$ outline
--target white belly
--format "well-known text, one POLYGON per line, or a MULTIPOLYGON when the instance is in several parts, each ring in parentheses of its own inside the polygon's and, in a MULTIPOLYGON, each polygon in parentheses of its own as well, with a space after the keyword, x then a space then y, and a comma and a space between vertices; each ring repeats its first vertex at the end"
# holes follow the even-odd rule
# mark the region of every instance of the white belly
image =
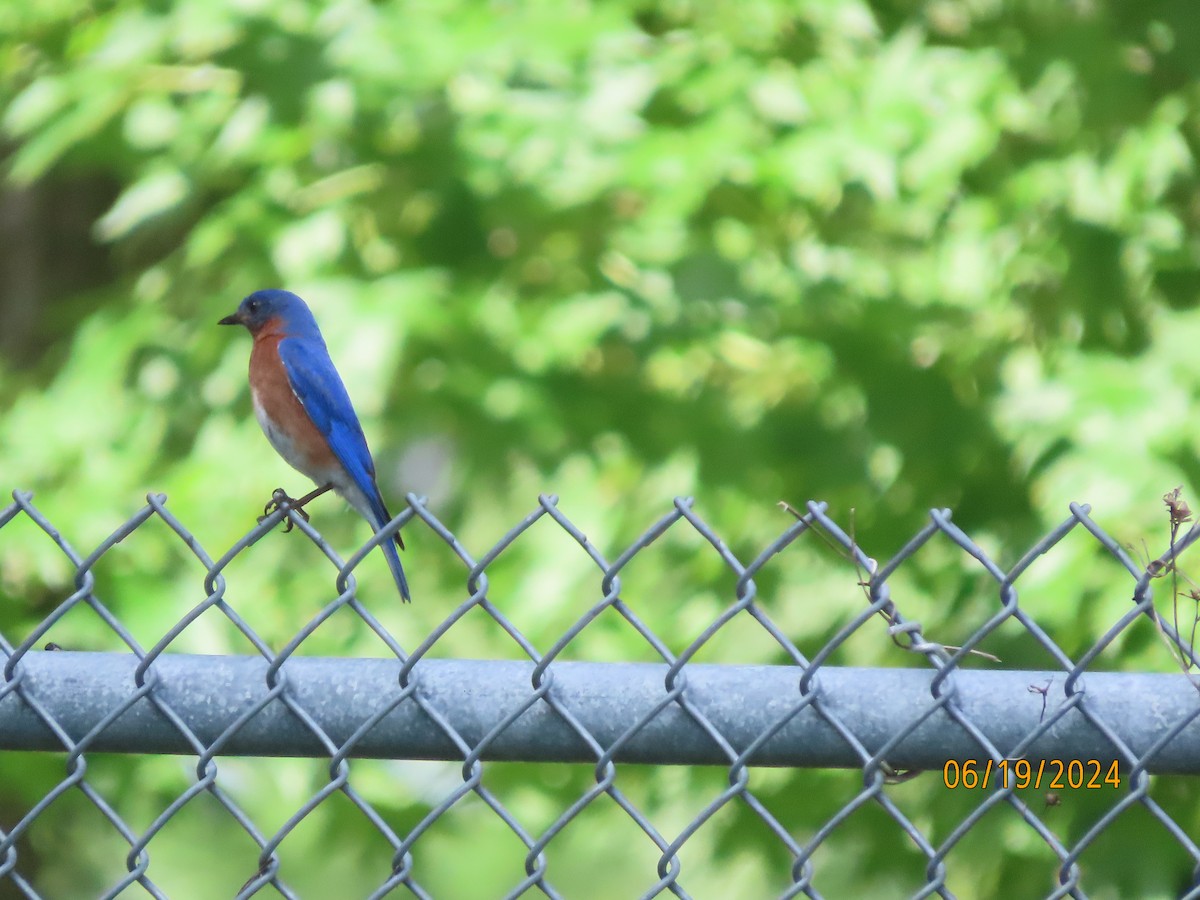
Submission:
POLYGON ((350 479, 342 466, 337 464, 330 466, 316 465, 291 438, 285 429, 278 427, 260 403, 256 394, 252 390, 252 400, 255 416, 267 438, 276 451, 287 463, 310 479, 319 487, 329 484, 362 515, 377 528, 379 527, 366 496, 350 479))

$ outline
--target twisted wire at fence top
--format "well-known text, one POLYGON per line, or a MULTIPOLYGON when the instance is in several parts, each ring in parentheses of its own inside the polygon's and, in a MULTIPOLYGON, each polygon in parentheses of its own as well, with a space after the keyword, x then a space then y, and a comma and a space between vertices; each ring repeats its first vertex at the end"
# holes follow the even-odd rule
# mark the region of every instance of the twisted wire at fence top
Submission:
POLYGON ((308 815, 336 792, 348 799, 392 848, 392 866, 372 897, 402 885, 419 897, 430 896, 414 873, 413 849, 434 822, 470 795, 483 802, 525 846, 524 877, 507 895, 518 896, 531 888, 557 898, 544 850, 597 798, 608 796, 658 849, 657 877, 644 893, 689 896, 679 855, 684 844, 730 802, 744 804, 781 843, 793 860, 786 896, 819 896, 812 859, 819 848, 854 812, 870 802, 884 810, 926 859, 926 881, 916 896, 949 896, 945 858, 990 809, 1007 803, 1059 860, 1059 879, 1053 896, 1084 897, 1078 859, 1124 809, 1137 804, 1154 816, 1200 868, 1200 848, 1149 794, 1148 764, 1200 714, 1200 704, 1171 724, 1148 750, 1135 751, 1089 700, 1079 680, 1087 667, 1133 620, 1146 615, 1186 654, 1186 645, 1152 611, 1152 567, 1140 568, 1090 517, 1087 506, 1071 505, 1069 517, 1006 572, 941 511, 888 562, 880 567, 826 513, 825 504, 812 503, 748 564, 741 561, 683 497, 611 563, 548 497, 477 560, 419 498, 345 562, 303 517, 285 507, 275 511, 215 561, 165 505, 165 495, 149 494, 146 505, 86 557, 79 555, 23 492, 13 492, 13 503, 0 511, 0 529, 22 514, 44 531, 75 568, 75 591, 15 646, 0 634, 0 647, 6 658, 0 703, 13 696, 36 716, 66 754, 66 776, 0 838, 0 876, 30 898, 39 894, 19 870, 18 842, 56 798, 75 788, 96 807, 127 844, 126 875, 105 894, 113 898, 135 882, 153 897, 167 896, 151 881, 148 843, 182 808, 207 792, 246 833, 259 849, 258 866, 238 895, 245 898, 270 885, 286 897, 297 896, 280 875, 279 845, 308 815), (936 847, 898 807, 885 788, 898 777, 888 758, 927 721, 944 716, 970 737, 981 759, 996 763, 1019 757, 1071 715, 1080 715, 1111 743, 1128 773, 1130 789, 1072 846, 1065 845, 1009 783, 983 795, 978 805, 936 847), (1015 582, 1032 562, 1081 525, 1131 576, 1133 602, 1129 610, 1076 662, 1019 606, 1015 582), (535 523, 550 519, 578 544, 598 569, 602 595, 546 651, 540 651, 488 597, 488 567, 535 523), (468 596, 409 653, 357 598, 354 569, 375 545, 418 520, 449 546, 465 567, 468 596), (670 529, 687 526, 703 537, 736 577, 735 600, 678 655, 621 599, 621 573, 635 557, 670 529), (287 517, 338 568, 335 597, 276 653, 226 601, 225 567, 287 517), (614 739, 601 742, 555 687, 555 664, 586 627, 609 609, 635 629, 666 667, 661 698, 614 739), (154 516, 165 522, 204 567, 206 598, 146 650, 97 595, 92 569, 107 552, 154 516), (22 663, 63 615, 79 605, 91 608, 137 661, 129 694, 84 734, 70 734, 28 684, 22 663), (751 617, 799 671, 797 693, 773 722, 747 743, 735 746, 689 692, 688 667, 706 644, 733 619, 751 617), (311 634, 341 609, 351 609, 378 638, 399 663, 397 687, 341 742, 331 737, 289 684, 287 663, 311 634), (422 663, 449 629, 474 610, 484 611, 533 664, 529 693, 481 736, 467 738, 422 688, 422 663), (926 707, 879 746, 869 748, 823 693, 820 674, 830 657, 868 621, 882 613, 897 644, 924 657, 934 674, 926 707), (205 742, 168 700, 155 665, 190 624, 214 607, 229 620, 266 663, 265 690, 220 735, 205 742), (809 660, 758 605, 755 576, 802 534, 817 529, 846 551, 862 573, 868 603, 809 660), (419 710, 453 746, 462 762, 462 779, 405 834, 399 834, 351 784, 351 756, 390 714, 409 705, 419 710), (863 787, 807 839, 795 837, 750 788, 750 773, 767 744, 801 714, 815 714, 851 749, 863 774, 863 787), (329 757, 328 780, 273 834, 265 835, 218 782, 218 759, 249 723, 281 704, 329 757), (997 747, 962 707, 956 672, 988 636, 1009 620, 1017 621, 1051 656, 1064 673, 1064 702, 1049 710, 1015 747, 997 747), (127 711, 147 702, 169 722, 196 757, 195 782, 138 834, 88 780, 88 753, 127 711), (485 760, 519 718, 546 709, 583 744, 593 762, 595 783, 536 836, 483 783, 485 760), (728 767, 728 787, 713 798, 674 837, 662 833, 616 783, 620 756, 666 712, 680 713, 706 736, 728 767), (1001 606, 958 649, 928 640, 918 622, 904 618, 890 596, 888 579, 902 563, 940 534, 974 558, 997 586, 1001 606))

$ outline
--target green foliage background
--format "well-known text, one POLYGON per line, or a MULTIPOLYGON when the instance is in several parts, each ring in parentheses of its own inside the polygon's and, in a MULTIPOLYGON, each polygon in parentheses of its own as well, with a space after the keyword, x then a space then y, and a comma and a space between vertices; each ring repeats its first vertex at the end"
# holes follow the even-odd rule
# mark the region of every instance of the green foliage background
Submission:
MULTIPOLYGON (((284 285, 309 299, 366 425, 386 497, 421 494, 478 558, 547 491, 611 559, 684 494, 745 560, 789 524, 774 502, 823 498, 870 553, 886 559, 940 506, 1006 566, 1080 500, 1120 539, 1157 554, 1166 540, 1159 496, 1198 474, 1192 395, 1200 367, 1200 197, 1194 164, 1200 140, 1200 7, 1183 1, 1116 4, 989 0, 531 3, 82 2, 0 3, 0 483, 29 490, 75 548, 87 553, 156 490, 214 558, 245 533, 273 486, 308 487, 270 452, 251 415, 244 376, 249 339, 214 325, 254 288, 284 285)), ((544 650, 601 594, 595 571, 561 531, 539 525, 489 569, 492 601, 544 650)), ((733 577, 695 535, 676 528, 623 575, 623 597, 678 653, 733 599, 733 577)), ((203 570, 166 526, 151 522, 97 564, 97 592, 147 646, 204 596, 203 570)), ((1128 608, 1126 584, 1088 538, 1072 538, 1024 576, 1022 602, 1069 653, 1082 653, 1128 608)), ((523 847, 480 802, 464 801, 416 845, 416 876, 440 897, 498 896, 523 879, 523 847)), ((271 535, 228 569, 230 602, 277 647, 330 598, 331 571, 300 537, 271 535)), ((569 896, 634 895, 652 886, 658 851, 615 805, 601 798, 547 850, 551 881, 569 896)), ((390 850, 356 809, 334 798, 282 844, 283 874, 304 896, 364 895, 390 872, 390 850)), ((810 654, 862 607, 856 572, 814 540, 792 546, 759 582, 761 607, 810 654)), ((200 797, 150 844, 151 877, 173 896, 231 896, 256 867, 254 846, 219 809, 200 797)), ((773 895, 787 883, 790 860, 777 839, 735 802, 683 848, 683 884, 697 896, 773 895)), ((64 795, 33 831, 79 835, 23 844, 23 870, 51 897, 101 892, 121 876, 126 846, 82 796, 64 795)), ((817 886, 831 896, 906 896, 923 883, 923 859, 879 809, 865 806, 817 854, 817 886)), ((958 644, 996 610, 995 588, 957 549, 933 544, 891 582, 901 609, 939 640, 958 644)), ((1035 896, 1050 890, 1054 857, 1007 807, 985 818, 947 860, 959 896, 1035 896)), ((1081 860, 1091 896, 1170 896, 1192 876, 1187 854, 1136 808, 1107 830, 1081 860)), ((381 559, 363 563, 363 600, 411 648, 467 596, 463 567, 427 528, 405 530, 415 604, 400 610, 381 559)), ((0 534, 0 630, 14 644, 71 592, 71 570, 43 534, 22 518, 0 534)), ((803 843, 862 785, 855 772, 756 772, 750 786, 803 843)), ((193 779, 187 760, 94 759, 88 777, 141 829, 193 779)), ((402 833, 458 782, 454 765, 355 763, 356 785, 402 833)), ((320 764, 224 760, 220 771, 268 833, 328 779, 320 764)), ((536 835, 592 782, 590 769, 489 765, 487 784, 536 835)), ((627 768, 618 783, 671 836, 724 787, 725 772, 627 768)), ((979 802, 928 775, 888 792, 936 842, 979 802)), ((7 828, 62 775, 62 759, 0 758, 0 819, 7 828)), ((566 651, 579 659, 654 659, 652 650, 607 614, 566 651)), ((484 615, 470 615, 437 644, 435 656, 520 656, 484 615)), ((699 655, 706 661, 784 662, 756 625, 736 620, 699 655)), ((1170 670, 1171 660, 1146 623, 1106 650, 1101 667, 1170 670)), ((348 614, 319 630, 301 652, 380 655, 385 650, 348 614)), ((923 666, 890 644, 881 624, 861 630, 832 663, 923 666)), ((1117 797, 1080 791, 1044 815, 1068 844, 1117 797)), ((172 645, 179 652, 250 652, 232 628, 209 613, 172 645)), ((985 645, 1009 667, 1052 666, 1050 658, 1012 622, 985 645)), ((75 610, 49 636, 69 647, 119 649, 93 614, 75 610)), ((322 500, 313 523, 347 553, 367 536, 354 514, 322 500)), ((1157 799, 1194 835, 1198 818, 1190 783, 1156 783, 1157 799)))

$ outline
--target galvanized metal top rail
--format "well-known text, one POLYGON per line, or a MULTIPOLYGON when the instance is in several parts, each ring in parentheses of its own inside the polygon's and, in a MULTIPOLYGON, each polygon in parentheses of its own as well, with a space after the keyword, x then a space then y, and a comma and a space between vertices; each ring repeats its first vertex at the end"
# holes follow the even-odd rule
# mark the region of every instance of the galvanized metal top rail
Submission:
POLYGON ((691 664, 673 680, 667 664, 557 662, 537 680, 533 662, 425 659, 413 669, 408 687, 401 687, 398 660, 293 657, 274 675, 261 657, 165 655, 155 662, 149 690, 136 684, 137 660, 128 654, 41 651, 24 656, 16 690, 0 698, 0 749, 69 750, 81 744, 94 751, 189 754, 195 751, 187 733, 225 755, 329 756, 322 732, 345 756, 459 760, 463 752, 449 734, 457 733, 480 759, 594 763, 598 757, 636 763, 837 767, 862 767, 863 756, 830 722, 836 719, 872 757, 887 746, 886 762, 896 769, 939 769, 949 760, 986 758, 988 750, 943 708, 951 694, 959 715, 974 723, 1004 758, 1117 761, 1126 771, 1144 756, 1146 772, 1200 773, 1200 690, 1184 675, 1091 672, 1067 694, 1062 672, 960 670, 939 701, 933 673, 916 669, 822 668, 816 678, 795 667, 691 664), (285 694, 307 713, 307 721, 296 716, 280 695, 285 694), (46 723, 48 716, 71 738, 67 746, 46 723), (1079 706, 1085 696, 1090 714, 1110 725, 1099 729, 1079 706), (449 731, 422 707, 440 709, 449 731), (21 698, 36 698, 39 713, 21 698))

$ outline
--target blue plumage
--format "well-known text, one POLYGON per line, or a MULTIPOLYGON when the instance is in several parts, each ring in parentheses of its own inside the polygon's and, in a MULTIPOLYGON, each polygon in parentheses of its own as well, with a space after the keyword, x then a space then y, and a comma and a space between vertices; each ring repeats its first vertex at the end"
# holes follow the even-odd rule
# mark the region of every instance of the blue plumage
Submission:
MULTIPOLYGON (((286 290, 262 290, 245 297, 236 313, 221 320, 221 324, 243 324, 255 338, 250 361, 250 380, 256 415, 270 442, 288 463, 318 484, 318 492, 331 488, 350 502, 378 532, 391 518, 377 486, 373 460, 360 424, 345 387, 334 366, 313 315, 302 299, 286 290)), ((396 549, 404 546, 398 532, 394 539, 380 543, 403 600, 410 600, 408 584, 396 549)))

